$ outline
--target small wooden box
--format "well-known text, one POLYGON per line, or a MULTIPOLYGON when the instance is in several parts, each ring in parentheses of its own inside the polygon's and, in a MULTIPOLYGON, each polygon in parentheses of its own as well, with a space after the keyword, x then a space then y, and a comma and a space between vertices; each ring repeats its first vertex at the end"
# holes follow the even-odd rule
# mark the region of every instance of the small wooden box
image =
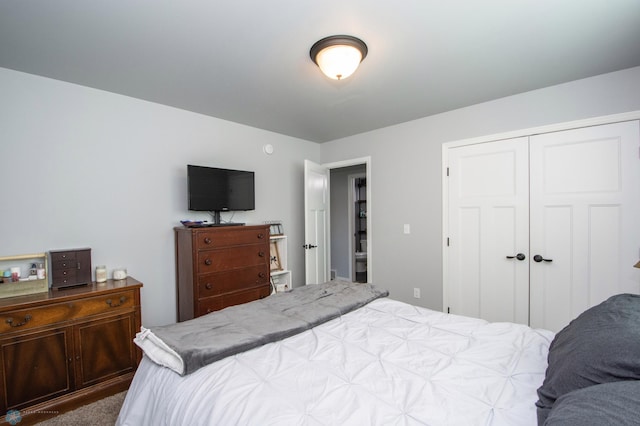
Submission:
POLYGON ((12 267, 20 267, 21 271, 21 277, 24 278, 30 274, 28 274, 31 264, 36 264, 43 263, 45 268, 45 277, 42 279, 32 279, 24 281, 12 282, 5 277, 1 277, 3 281, 0 285, 0 298, 4 298, 46 292, 49 290, 48 281, 47 257, 46 253, 32 254, 0 257, 0 270, 4 271, 8 270, 12 267))
POLYGON ((91 277, 91 248, 79 248, 81 249, 53 250, 50 251, 51 270, 51 284, 52 288, 61 288, 88 284, 92 282, 91 277))

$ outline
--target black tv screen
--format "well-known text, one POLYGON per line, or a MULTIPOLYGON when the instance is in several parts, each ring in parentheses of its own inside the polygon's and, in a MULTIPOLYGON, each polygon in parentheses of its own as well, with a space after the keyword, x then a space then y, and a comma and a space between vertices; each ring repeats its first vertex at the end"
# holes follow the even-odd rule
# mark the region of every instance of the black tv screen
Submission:
POLYGON ((188 196, 189 210, 196 211, 207 211, 211 212, 219 211, 255 210, 255 183, 254 172, 188 165, 188 196))

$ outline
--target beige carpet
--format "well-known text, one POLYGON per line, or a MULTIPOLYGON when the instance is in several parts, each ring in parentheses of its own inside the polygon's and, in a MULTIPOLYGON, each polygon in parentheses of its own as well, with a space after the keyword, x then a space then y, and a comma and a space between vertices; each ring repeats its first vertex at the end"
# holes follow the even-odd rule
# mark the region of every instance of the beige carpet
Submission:
POLYGON ((75 410, 60 415, 45 421, 36 424, 36 426, 113 426, 115 423, 126 394, 126 391, 120 393, 81 407, 75 410))

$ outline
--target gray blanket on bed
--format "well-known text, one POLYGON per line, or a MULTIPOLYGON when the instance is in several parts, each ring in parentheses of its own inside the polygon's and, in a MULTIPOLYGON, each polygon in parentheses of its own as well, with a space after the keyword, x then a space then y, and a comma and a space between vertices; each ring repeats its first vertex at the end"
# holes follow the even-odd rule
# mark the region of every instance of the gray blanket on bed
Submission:
POLYGON ((296 288, 287 293, 280 293, 266 298, 241 305, 234 306, 191 320, 171 325, 151 328, 151 332, 179 355, 183 362, 184 370, 179 374, 187 375, 206 365, 234 354, 248 350, 267 343, 278 341, 306 330, 363 306, 378 298, 387 296, 389 292, 369 284, 358 284, 342 282, 331 282, 323 284, 312 285, 296 288))

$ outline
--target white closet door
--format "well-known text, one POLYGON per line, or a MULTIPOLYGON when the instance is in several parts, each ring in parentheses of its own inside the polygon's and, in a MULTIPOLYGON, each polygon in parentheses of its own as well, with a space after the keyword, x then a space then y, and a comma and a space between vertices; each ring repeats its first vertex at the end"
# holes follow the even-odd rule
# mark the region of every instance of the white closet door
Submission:
POLYGON ((531 299, 530 304, 531 326, 558 331, 583 311, 617 293, 626 292, 640 293, 640 285, 632 265, 638 260, 640 243, 640 186, 639 127, 637 121, 605 125, 539 135, 530 137, 530 196, 531 236, 530 249, 531 299), (537 254, 544 259, 538 262, 532 260, 537 254))
POLYGON ((448 307, 451 313, 477 317, 492 321, 507 321, 527 324, 529 295, 528 246, 528 137, 453 148, 448 150, 449 167, 448 204, 449 241, 448 256, 448 307), (518 254, 526 256, 521 260, 516 259, 518 254))

